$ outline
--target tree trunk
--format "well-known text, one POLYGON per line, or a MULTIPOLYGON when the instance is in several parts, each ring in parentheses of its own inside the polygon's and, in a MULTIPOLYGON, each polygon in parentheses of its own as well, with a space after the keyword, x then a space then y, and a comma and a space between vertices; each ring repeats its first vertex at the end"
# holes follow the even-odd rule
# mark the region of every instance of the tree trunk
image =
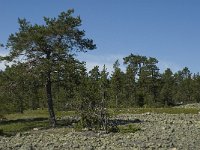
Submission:
POLYGON ((50 124, 53 128, 54 127, 56 126, 56 122, 55 115, 53 107, 52 93, 51 84, 51 79, 50 70, 47 74, 46 88, 47 100, 49 114, 49 118, 50 124))
MULTIPOLYGON (((46 86, 47 102, 48 106, 49 116, 50 125, 53 127, 57 126, 56 125, 56 122, 54 110, 52 96, 52 91, 51 76, 51 70, 52 69, 48 68, 46 80, 46 86)), ((50 60, 50 56, 51 52, 49 51, 48 51, 46 56, 47 60, 50 60)))

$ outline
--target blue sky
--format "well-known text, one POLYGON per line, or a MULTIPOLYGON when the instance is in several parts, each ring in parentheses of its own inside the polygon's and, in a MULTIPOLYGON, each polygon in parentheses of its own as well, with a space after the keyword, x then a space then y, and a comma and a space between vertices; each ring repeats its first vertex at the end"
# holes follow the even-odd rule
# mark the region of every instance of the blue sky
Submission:
MULTIPOLYGON (((200 0, 115 0, 45 0, 0 0, 0 42, 5 43, 10 33, 16 32, 18 28, 17 18, 25 18, 32 23, 43 24, 43 16, 56 17, 61 11, 65 11, 71 8, 75 8, 75 16, 80 14, 82 21, 82 27, 86 32, 86 36, 93 39, 97 45, 97 49, 84 54, 80 52, 78 58, 87 62, 87 66, 90 70, 95 65, 101 65, 105 64, 110 72, 112 69, 112 65, 117 58, 121 61, 121 66, 123 69, 122 58, 129 55, 131 53, 155 57, 159 60, 159 66, 162 71, 168 67, 172 68, 173 72, 179 70, 186 66, 194 73, 200 71, 200 21, 199 17, 200 11, 200 0)), ((5 50, 1 48, 0 54, 6 54, 5 50)), ((0 64, 1 68, 4 64, 0 64)))

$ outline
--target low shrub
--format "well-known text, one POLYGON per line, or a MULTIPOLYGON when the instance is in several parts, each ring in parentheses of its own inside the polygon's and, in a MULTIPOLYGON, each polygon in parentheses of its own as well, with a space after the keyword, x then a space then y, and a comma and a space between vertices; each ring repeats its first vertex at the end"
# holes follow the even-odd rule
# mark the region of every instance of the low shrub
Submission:
POLYGON ((142 129, 138 127, 133 124, 127 124, 129 125, 124 125, 118 126, 120 134, 121 133, 134 133, 142 129))

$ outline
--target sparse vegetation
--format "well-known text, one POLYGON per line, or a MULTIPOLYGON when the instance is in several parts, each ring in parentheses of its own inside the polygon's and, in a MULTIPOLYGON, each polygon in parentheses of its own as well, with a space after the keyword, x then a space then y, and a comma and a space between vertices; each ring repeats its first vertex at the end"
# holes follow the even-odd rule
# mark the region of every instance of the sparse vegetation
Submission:
MULTIPOLYGON (((8 114, 3 116, 2 114, 0 118, 6 118, 6 120, 2 120, 0 123, 0 127, 1 135, 4 134, 13 134, 19 132, 28 131, 33 129, 34 128, 49 128, 48 121, 48 113, 47 109, 40 109, 36 110, 30 110, 24 111, 26 112, 22 114, 20 113, 8 114)), ((180 114, 197 114, 200 110, 200 109, 196 108, 122 108, 124 109, 119 109, 117 110, 113 109, 109 109, 109 114, 111 114, 111 117, 120 114, 136 114, 149 113, 153 113, 180 114)), ((134 124, 128 124, 130 125, 126 125, 112 126, 108 127, 108 132, 133 132, 139 130, 134 124)), ((76 112, 72 111, 56 111, 57 116, 60 118, 68 116, 74 116, 76 112)), ((80 120, 79 122, 75 123, 74 122, 73 128, 77 131, 82 131, 85 127, 81 122, 80 120)), ((61 126, 65 126, 70 125, 73 123, 69 120, 59 120, 58 122, 61 126)))
POLYGON ((198 114, 200 110, 199 108, 175 108, 171 107, 173 108, 128 108, 114 109, 110 109, 110 113, 111 115, 126 114, 134 114, 151 113, 158 113, 175 114, 198 114))
MULTIPOLYGON (((6 119, 7 118, 9 120, 24 119, 39 118, 48 118, 48 110, 46 109, 39 109, 35 110, 25 110, 24 113, 20 113, 6 114, 4 115, 6 119)), ((75 111, 57 111, 55 112, 57 117, 59 118, 65 116, 75 115, 75 111)))
MULTIPOLYGON (((18 132, 28 131, 33 129, 34 128, 49 128, 48 113, 47 109, 40 109, 36 110, 26 110, 22 115, 21 113, 7 114, 6 114, 2 117, 7 119, 5 120, 0 121, 0 126, 1 134, 14 134, 18 132)), ((73 111, 56 111, 57 117, 61 118, 64 117, 73 115, 76 113, 73 111)), ((70 124, 72 123, 67 120, 58 120, 58 127, 61 126, 65 126, 70 124)))
POLYGON ((120 134, 121 133, 134 133, 140 130, 141 130, 141 128, 133 124, 130 124, 126 125, 122 125, 118 126, 120 134))
POLYGON ((46 121, 33 121, 29 122, 31 121, 23 122, 22 121, 15 123, 11 123, 0 125, 0 129, 2 130, 4 134, 14 134, 18 132, 22 132, 32 130, 34 128, 49 128, 49 124, 48 120, 44 120, 46 121))

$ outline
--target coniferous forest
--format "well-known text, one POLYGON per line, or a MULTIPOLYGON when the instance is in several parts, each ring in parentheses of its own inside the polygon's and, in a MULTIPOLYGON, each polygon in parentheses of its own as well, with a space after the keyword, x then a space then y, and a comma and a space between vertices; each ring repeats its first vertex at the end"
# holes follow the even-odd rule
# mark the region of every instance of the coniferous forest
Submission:
POLYGON ((59 14, 58 18, 50 18, 44 17, 44 25, 32 24, 25 19, 18 19, 19 30, 9 36, 8 42, 2 46, 11 52, 6 56, 1 56, 1 62, 7 62, 11 64, 6 66, 5 70, 0 70, 0 113, 9 113, 18 112, 22 113, 26 110, 31 109, 33 110, 38 109, 48 108, 52 126, 55 126, 56 122, 54 110, 77 110, 94 111, 96 106, 100 105, 104 107, 111 108, 144 107, 169 107, 181 104, 200 102, 200 77, 199 73, 193 73, 186 67, 175 73, 169 68, 162 72, 158 68, 158 60, 153 57, 148 57, 140 55, 131 54, 123 57, 123 64, 120 64, 118 59, 113 63, 113 72, 107 72, 106 63, 101 71, 98 65, 88 71, 86 67, 86 62, 79 61, 76 56, 83 52, 90 53, 90 50, 95 50, 96 46, 92 39, 87 38, 85 31, 80 29, 81 25, 81 18, 73 16, 73 9, 59 14), (123 65, 127 68, 123 72, 121 67, 123 65))

